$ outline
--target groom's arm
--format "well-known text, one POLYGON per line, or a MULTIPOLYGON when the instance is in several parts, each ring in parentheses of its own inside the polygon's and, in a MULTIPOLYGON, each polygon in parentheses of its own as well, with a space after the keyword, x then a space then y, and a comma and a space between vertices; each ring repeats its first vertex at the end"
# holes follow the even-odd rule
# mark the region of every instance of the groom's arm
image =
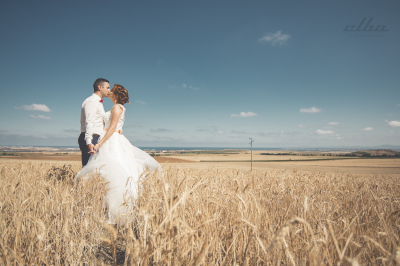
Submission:
POLYGON ((92 142, 94 130, 94 124, 97 107, 96 109, 96 102, 94 101, 90 101, 88 102, 87 102, 84 108, 86 120, 85 123, 86 130, 85 137, 86 144, 89 149, 89 153, 93 151, 94 144, 93 146, 92 142))

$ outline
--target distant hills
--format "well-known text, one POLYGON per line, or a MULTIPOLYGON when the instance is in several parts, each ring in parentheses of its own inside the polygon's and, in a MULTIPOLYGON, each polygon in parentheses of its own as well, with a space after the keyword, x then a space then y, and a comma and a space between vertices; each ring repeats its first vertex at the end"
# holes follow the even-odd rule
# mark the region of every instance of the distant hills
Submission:
POLYGON ((282 149, 293 150, 376 150, 385 149, 396 150, 400 151, 400 145, 389 145, 369 146, 359 146, 355 145, 353 146, 348 146, 322 147, 292 147, 284 148, 282 149))

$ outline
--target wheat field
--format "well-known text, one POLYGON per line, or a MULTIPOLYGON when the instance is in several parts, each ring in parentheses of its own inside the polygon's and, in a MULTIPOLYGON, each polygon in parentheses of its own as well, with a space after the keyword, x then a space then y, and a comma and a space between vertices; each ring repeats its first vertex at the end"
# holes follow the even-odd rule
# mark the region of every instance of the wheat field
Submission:
POLYGON ((86 181, 73 184, 72 179, 80 167, 57 165, 41 162, 0 163, 0 265, 7 265, 396 265, 400 264, 399 232, 400 220, 400 178, 395 176, 349 175, 350 174, 278 170, 271 171, 209 168, 204 169, 171 167, 163 165, 163 175, 149 174, 143 175, 140 182, 141 194, 137 200, 130 199, 135 206, 125 226, 106 224, 106 209, 104 198, 107 188, 100 177, 94 175, 86 181))

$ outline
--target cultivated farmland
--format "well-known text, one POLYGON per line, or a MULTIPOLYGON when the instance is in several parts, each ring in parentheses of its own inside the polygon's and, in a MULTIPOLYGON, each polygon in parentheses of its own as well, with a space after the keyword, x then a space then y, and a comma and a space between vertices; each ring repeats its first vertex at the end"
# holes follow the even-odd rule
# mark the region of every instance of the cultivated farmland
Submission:
POLYGON ((2 265, 24 265, 29 264, 58 265, 246 265, 396 265, 400 263, 399 235, 400 217, 400 177, 395 175, 368 175, 290 170, 252 170, 212 167, 184 168, 171 164, 163 164, 164 176, 146 174, 141 179, 142 195, 137 199, 129 221, 125 226, 115 226, 105 223, 106 209, 103 199, 107 188, 100 178, 95 176, 86 181, 75 184, 70 180, 80 168, 78 164, 67 167, 57 163, 31 162, 0 162, 0 210, 0 252, 2 265))

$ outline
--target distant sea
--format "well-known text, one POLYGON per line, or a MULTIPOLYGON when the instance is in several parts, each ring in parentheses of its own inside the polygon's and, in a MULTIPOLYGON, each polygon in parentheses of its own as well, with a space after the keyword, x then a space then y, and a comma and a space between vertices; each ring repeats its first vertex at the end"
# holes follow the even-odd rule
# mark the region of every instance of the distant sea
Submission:
MULTIPOLYGON (((158 150, 156 151, 165 150, 183 150, 187 151, 188 150, 223 150, 227 149, 234 150, 250 150, 250 147, 156 147, 140 146, 136 146, 139 148, 143 150, 158 150)), ((0 145, 2 147, 24 147, 28 148, 32 147, 43 148, 80 148, 77 146, 39 146, 17 145, 0 145)), ((253 146, 253 150, 283 150, 283 148, 254 148, 253 146)))
MULTIPOLYGON (((232 150, 248 150, 251 148, 249 147, 137 147, 143 150, 186 150, 184 151, 191 150, 223 150, 227 149, 232 150)), ((282 148, 254 148, 253 146, 253 150, 282 150, 282 148)))
MULTIPOLYGON (((254 147, 253 145, 253 150, 280 150, 303 151, 327 151, 360 150, 388 149, 400 151, 400 145, 382 145, 380 146, 353 146, 331 147, 254 147)), ((250 150, 250 147, 188 147, 166 147, 162 146, 158 147, 142 146, 136 146, 141 149, 149 151, 153 150, 157 151, 170 150, 180 150, 184 151, 197 150, 223 150, 227 149, 232 150, 250 150)), ((0 145, 0 147, 20 147, 29 148, 33 147, 40 148, 62 148, 66 149, 70 148, 79 149, 79 146, 44 146, 14 145, 0 145)))

